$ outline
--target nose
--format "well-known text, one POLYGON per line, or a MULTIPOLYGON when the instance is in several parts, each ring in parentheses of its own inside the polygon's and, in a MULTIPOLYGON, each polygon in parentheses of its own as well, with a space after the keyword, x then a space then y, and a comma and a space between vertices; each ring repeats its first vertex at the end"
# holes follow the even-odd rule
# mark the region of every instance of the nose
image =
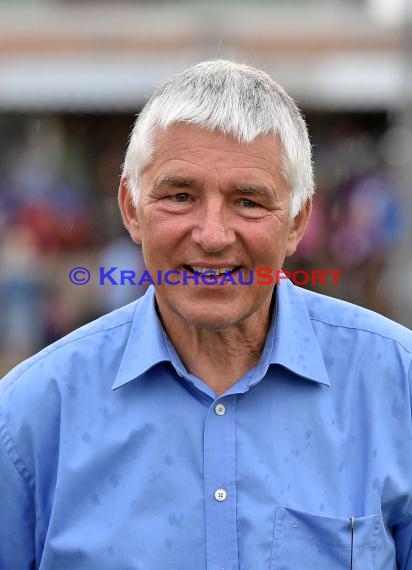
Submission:
POLYGON ((201 210, 198 222, 192 230, 192 237, 195 242, 202 247, 205 252, 212 253, 218 253, 234 243, 236 239, 235 231, 228 222, 228 216, 224 209, 224 205, 219 203, 210 203, 201 210))

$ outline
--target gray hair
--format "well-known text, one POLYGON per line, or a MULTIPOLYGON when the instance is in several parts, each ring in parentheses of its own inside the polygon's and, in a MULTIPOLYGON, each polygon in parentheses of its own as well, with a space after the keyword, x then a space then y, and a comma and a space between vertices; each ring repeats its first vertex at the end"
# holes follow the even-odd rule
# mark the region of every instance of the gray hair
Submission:
POLYGON ((240 143, 250 143, 259 135, 271 135, 280 139, 282 147, 281 160, 282 174, 292 193, 290 214, 293 218, 314 193, 314 185, 310 142, 305 122, 295 103, 279 84, 262 71, 247 65, 225 60, 214 60, 200 63, 175 74, 154 92, 138 117, 132 131, 124 162, 123 173, 134 203, 138 204, 140 175, 153 158, 155 134, 159 130, 164 130, 172 124, 180 122, 234 136, 240 143))

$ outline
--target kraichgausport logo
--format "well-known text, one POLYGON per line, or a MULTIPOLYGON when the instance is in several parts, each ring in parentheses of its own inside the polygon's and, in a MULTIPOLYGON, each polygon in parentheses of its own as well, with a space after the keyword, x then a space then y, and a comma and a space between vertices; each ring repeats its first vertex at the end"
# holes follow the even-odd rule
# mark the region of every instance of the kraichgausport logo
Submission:
MULTIPOLYGON (((255 270, 244 270, 226 271, 222 273, 216 270, 208 269, 202 272, 185 270, 180 271, 176 270, 158 271, 150 273, 147 269, 138 274, 133 270, 113 266, 109 268, 99 267, 98 280, 98 285, 110 285, 117 286, 126 285, 145 286, 152 285, 157 286, 162 285, 177 286, 175 285, 191 286, 195 285, 248 286, 255 284, 265 286, 278 285, 284 280, 288 279, 297 285, 314 285, 318 283, 322 285, 327 285, 327 279, 329 284, 338 285, 339 276, 344 272, 338 269, 328 270, 314 269, 310 271, 298 270, 291 272, 287 270, 275 270, 269 267, 260 267, 255 270)), ((69 273, 69 280, 76 285, 84 285, 91 281, 91 273, 86 267, 76 266, 69 273)))

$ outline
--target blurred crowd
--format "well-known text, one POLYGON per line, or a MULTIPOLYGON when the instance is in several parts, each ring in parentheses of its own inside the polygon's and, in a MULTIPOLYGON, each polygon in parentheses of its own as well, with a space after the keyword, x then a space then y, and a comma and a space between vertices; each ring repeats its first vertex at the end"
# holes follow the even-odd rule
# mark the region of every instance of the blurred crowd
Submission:
MULTIPOLYGON (((124 115, 72 115, 50 116, 0 115, 0 127, 3 134, 0 143, 0 374, 27 356, 85 322, 132 300, 144 292, 144 288, 128 284, 116 286, 112 284, 99 285, 99 267, 116 267, 135 270, 138 276, 144 271, 141 252, 128 238, 123 228, 117 206, 116 195, 124 152, 133 117, 124 115), (80 286, 69 282, 69 271, 75 267, 86 267, 93 276, 87 284, 80 286)), ((397 187, 386 159, 388 120, 385 115, 315 114, 307 116, 312 137, 317 185, 317 194, 309 226, 296 254, 285 265, 289 270, 336 269, 343 270, 337 285, 330 279, 313 287, 320 292, 349 300, 390 316, 391 311, 381 285, 388 254, 402 236, 403 224, 397 187)))
POLYGON ((304 237, 296 253, 289 263, 291 269, 322 270, 337 269, 341 271, 336 285, 330 277, 325 284, 314 287, 317 291, 355 303, 391 317, 391 308, 383 287, 383 279, 388 257, 402 237, 404 225, 399 189, 391 167, 389 141, 390 129, 383 117, 355 115, 329 118, 319 117, 314 122, 312 129, 317 188, 312 215, 304 237))

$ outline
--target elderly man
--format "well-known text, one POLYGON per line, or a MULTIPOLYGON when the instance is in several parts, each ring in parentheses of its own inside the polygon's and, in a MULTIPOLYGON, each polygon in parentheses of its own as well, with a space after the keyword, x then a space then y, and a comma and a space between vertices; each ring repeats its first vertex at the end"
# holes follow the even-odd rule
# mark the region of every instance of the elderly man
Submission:
POLYGON ((153 276, 170 271, 181 278, 175 286, 162 280, 141 299, 75 331, 16 368, 0 385, 0 566, 2 570, 378 570, 411 569, 412 506, 411 333, 404 328, 362 308, 305 291, 282 279, 279 284, 260 284, 255 276, 262 266, 277 272, 299 242, 309 215, 313 187, 310 146, 305 124, 295 105, 282 88, 261 71, 230 61, 203 62, 174 76, 154 93, 136 122, 128 148, 119 195, 121 214, 133 240, 142 244, 146 267, 153 276), (226 275, 225 282, 205 274, 226 275))

